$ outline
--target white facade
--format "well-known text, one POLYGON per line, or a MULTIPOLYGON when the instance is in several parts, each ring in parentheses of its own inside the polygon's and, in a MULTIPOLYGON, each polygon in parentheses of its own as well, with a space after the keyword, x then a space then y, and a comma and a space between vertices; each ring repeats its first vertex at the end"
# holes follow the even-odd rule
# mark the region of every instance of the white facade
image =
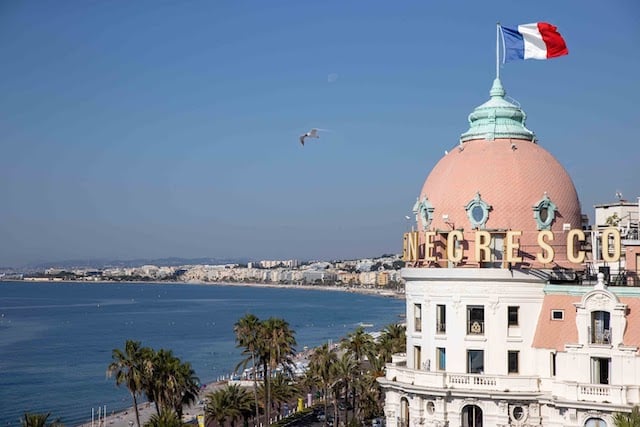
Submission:
POLYGON ((393 362, 387 365, 386 376, 379 380, 385 392, 385 411, 387 426, 612 426, 611 417, 614 412, 627 411, 640 402, 640 359, 637 346, 623 343, 634 339, 629 327, 637 331, 640 325, 629 325, 631 312, 640 308, 640 288, 608 288, 601 283, 594 286, 552 285, 524 271, 504 269, 453 269, 409 268, 402 271, 406 282, 407 354, 395 356, 393 362), (597 324, 593 313, 608 312, 606 325, 597 324), (556 324, 548 321, 551 316, 562 317, 556 324), (632 302, 633 310, 617 294, 632 302), (561 349, 553 348, 561 342, 561 349))

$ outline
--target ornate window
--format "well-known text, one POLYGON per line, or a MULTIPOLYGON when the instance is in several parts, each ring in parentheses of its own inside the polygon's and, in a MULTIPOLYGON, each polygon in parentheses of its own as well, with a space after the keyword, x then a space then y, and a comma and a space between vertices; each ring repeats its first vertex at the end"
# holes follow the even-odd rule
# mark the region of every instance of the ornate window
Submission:
POLYGON ((428 200, 426 196, 421 199, 423 200, 418 200, 414 206, 413 211, 422 226, 422 230, 427 230, 433 218, 433 213, 434 209, 428 200))
POLYGON ((433 415, 435 412, 435 403, 432 401, 428 401, 426 404, 426 411, 429 415, 433 415))
POLYGON ((517 425, 522 425, 527 418, 528 414, 528 411, 526 407, 521 405, 510 405, 510 414, 511 418, 515 423, 517 425))
POLYGON ((493 208, 480 198, 480 193, 476 193, 476 195, 465 207, 466 212, 473 229, 474 228, 484 229, 489 216, 489 211, 493 208))
POLYGON ((545 192, 544 196, 537 204, 533 206, 534 215, 534 219, 536 220, 538 230, 548 230, 555 218, 555 214, 557 210, 557 206, 550 200, 545 192))
POLYGON ((484 306, 467 306, 467 334, 472 335, 484 335, 484 306))
POLYGON ((610 312, 598 310, 591 312, 591 324, 589 328, 590 343, 595 344, 611 344, 610 312))

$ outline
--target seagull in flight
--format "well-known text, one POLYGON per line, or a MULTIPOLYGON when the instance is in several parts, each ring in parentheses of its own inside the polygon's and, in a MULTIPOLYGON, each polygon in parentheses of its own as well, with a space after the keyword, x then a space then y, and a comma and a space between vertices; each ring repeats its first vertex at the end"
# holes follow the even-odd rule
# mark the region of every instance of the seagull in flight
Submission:
POLYGON ((322 129, 312 128, 311 130, 301 135, 300 135, 299 139, 300 143, 304 146, 305 140, 305 138, 319 138, 318 131, 322 129))

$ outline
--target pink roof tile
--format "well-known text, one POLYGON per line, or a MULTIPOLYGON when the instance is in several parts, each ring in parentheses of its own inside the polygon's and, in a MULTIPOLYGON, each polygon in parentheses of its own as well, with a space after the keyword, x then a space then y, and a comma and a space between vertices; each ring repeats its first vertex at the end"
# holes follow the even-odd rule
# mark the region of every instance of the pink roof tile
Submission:
MULTIPOLYGON (((452 223, 457 228, 465 228, 465 240, 472 240, 471 226, 464 207, 479 192, 483 201, 492 206, 485 228, 524 231, 520 241, 521 250, 533 255, 539 251, 537 240, 538 231, 532 208, 546 195, 557 207, 556 217, 550 228, 556 237, 553 243, 556 253, 555 261, 560 266, 573 268, 577 267, 566 262, 566 234, 563 230, 563 223, 570 223, 572 228, 581 228, 581 211, 579 199, 571 178, 562 165, 545 149, 533 142, 513 139, 498 139, 493 141, 472 140, 462 144, 463 149, 454 148, 439 161, 426 179, 419 198, 426 197, 434 209, 431 229, 448 230, 452 223), (448 215, 448 225, 442 218, 443 213, 448 215)), ((553 267, 539 265, 529 258, 528 262, 534 267, 553 267)))
MULTIPOLYGON (((581 296, 559 295, 545 295, 532 346, 536 348, 554 349, 558 351, 564 351, 565 344, 577 344, 579 339, 576 324, 576 310, 574 304, 581 301, 581 296), (564 310, 564 320, 551 320, 551 310, 564 310)), ((628 346, 635 346, 640 348, 640 298, 628 297, 621 297, 620 301, 627 305, 627 324, 623 336, 623 345, 628 346)))
POLYGON ((576 326, 576 309, 573 304, 581 300, 580 296, 560 295, 545 295, 541 311, 539 317, 532 347, 537 348, 555 349, 557 351, 564 351, 565 343, 578 343, 578 334, 576 326), (564 310, 564 320, 551 320, 551 310, 564 310))

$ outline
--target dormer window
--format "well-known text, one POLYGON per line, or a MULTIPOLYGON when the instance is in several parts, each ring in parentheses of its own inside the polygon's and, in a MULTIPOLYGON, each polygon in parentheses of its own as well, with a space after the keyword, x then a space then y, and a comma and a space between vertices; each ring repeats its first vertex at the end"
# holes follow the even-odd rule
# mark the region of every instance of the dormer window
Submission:
POLYGON ((489 212, 492 207, 480 198, 480 193, 475 194, 477 195, 465 206, 465 208, 469 220, 473 229, 484 229, 489 216, 489 212))
POLYGON ((605 344, 607 345, 611 343, 610 313, 606 311, 593 311, 591 314, 591 322, 589 330, 590 342, 593 344, 605 344))
POLYGON ((423 231, 428 229, 430 225, 433 218, 433 213, 434 209, 430 203, 427 197, 423 197, 423 199, 416 202, 413 209, 413 212, 419 220, 421 224, 423 231))
POLYGON ((555 218, 555 214, 557 210, 557 206, 549 199, 546 193, 545 193, 543 198, 535 205, 533 207, 534 214, 534 218, 536 221, 538 230, 550 230, 551 225, 555 218))

